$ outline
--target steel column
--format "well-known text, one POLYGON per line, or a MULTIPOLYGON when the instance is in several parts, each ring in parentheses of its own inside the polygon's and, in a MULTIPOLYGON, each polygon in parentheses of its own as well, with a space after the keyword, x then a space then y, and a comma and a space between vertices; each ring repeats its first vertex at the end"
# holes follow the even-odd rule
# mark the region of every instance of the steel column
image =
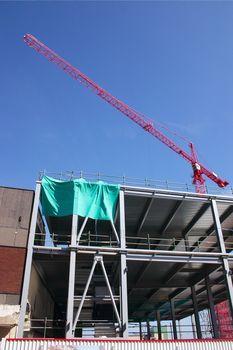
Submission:
POLYGON ((72 247, 76 246, 77 237, 78 225, 78 215, 73 215, 72 218, 72 225, 71 238, 70 255, 69 274, 68 291, 67 302, 67 306, 66 327, 66 338, 70 338, 73 336, 72 331, 73 318, 74 306, 74 295, 75 281, 76 259, 76 250, 72 249, 72 247))
MULTIPOLYGON (((211 205, 215 227, 217 236, 219 243, 221 253, 225 254, 226 252, 225 244, 220 221, 218 211, 216 200, 212 199, 211 201, 211 205)), ((225 280, 228 293, 229 306, 231 314, 232 319, 233 321, 233 287, 231 275, 231 271, 229 267, 229 265, 228 258, 223 256, 222 258, 224 271, 225 275, 225 280)))
MULTIPOLYGON (((120 292, 121 298, 121 316, 122 334, 123 338, 128 338, 128 303, 127 282, 127 270, 126 253, 122 252, 121 251, 120 258, 120 282, 121 294, 120 292)), ((121 249, 125 249, 126 247, 125 226, 125 208, 124 197, 124 193, 121 189, 119 196, 119 202, 120 224, 120 239, 121 249)))
POLYGON ((161 340, 162 338, 161 326, 160 311, 158 310, 157 309, 156 314, 157 325, 158 335, 158 339, 161 340))
POLYGON ((198 307, 197 298, 196 293, 195 286, 192 286, 191 289, 193 304, 194 311, 195 323, 197 335, 197 338, 200 339, 202 338, 201 328, 199 316, 198 307))
POLYGON ((196 328, 195 317, 193 313, 191 316, 192 331, 193 335, 193 339, 197 339, 198 338, 197 335, 196 328))
POLYGON ((34 199, 33 208, 30 226, 29 236, 27 248, 27 255, 24 274, 23 288, 22 291, 20 311, 19 318, 18 326, 16 334, 16 337, 21 338, 23 337, 24 329, 24 325, 27 303, 28 293, 30 281, 31 270, 33 251, 33 246, 35 235, 37 219, 39 207, 39 203, 41 188, 41 182, 38 181, 36 185, 35 195, 34 199))
POLYGON ((150 324, 150 321, 148 321, 146 322, 147 328, 147 339, 150 340, 151 338, 150 324))
POLYGON ((177 329, 176 324, 175 313, 174 300, 172 299, 170 299, 171 314, 172 318, 172 325, 173 329, 174 339, 178 339, 177 334, 177 329))
POLYGON ((142 325, 140 320, 139 322, 139 330, 140 340, 144 339, 143 338, 142 329, 142 325))
POLYGON ((206 276, 205 279, 206 287, 207 291, 207 295, 209 304, 209 308, 211 317, 211 321, 212 325, 214 338, 219 338, 219 335, 217 321, 214 305, 214 301, 211 289, 209 276, 206 276))

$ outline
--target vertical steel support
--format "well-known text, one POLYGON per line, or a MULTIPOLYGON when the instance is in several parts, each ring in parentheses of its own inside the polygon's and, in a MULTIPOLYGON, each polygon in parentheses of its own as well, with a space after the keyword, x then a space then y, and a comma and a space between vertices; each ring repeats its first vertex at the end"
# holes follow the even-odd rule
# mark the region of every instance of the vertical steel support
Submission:
POLYGON ((144 339, 143 338, 142 329, 142 325, 140 320, 139 322, 139 330, 140 340, 144 339))
POLYGON ((66 326, 66 338, 70 338, 73 336, 72 331, 73 318, 74 306, 74 295, 75 281, 76 259, 76 254, 77 254, 75 249, 77 237, 78 225, 78 215, 73 215, 72 218, 72 226, 71 237, 70 254, 69 275, 67 303, 67 307, 66 326))
POLYGON ((175 313, 174 300, 172 299, 170 299, 171 314, 172 318, 172 325, 173 329, 174 339, 178 339, 177 334, 177 328, 176 324, 175 313))
POLYGON ((191 323, 192 327, 193 339, 197 339, 198 338, 197 335, 196 328, 195 317, 193 313, 191 316, 191 323))
POLYGON ((147 339, 150 340, 151 338, 150 324, 150 322, 148 321, 146 322, 147 328, 147 339))
POLYGON ((24 324, 26 311, 28 294, 30 281, 31 270, 33 251, 33 247, 35 235, 37 219, 39 207, 39 203, 41 188, 41 183, 39 180, 36 185, 36 187, 33 207, 29 234, 27 249, 27 255, 25 268, 24 275, 23 287, 22 291, 20 311, 18 326, 16 334, 16 337, 21 338, 23 337, 24 329, 24 324))
POLYGON ((162 339, 161 324, 160 311, 158 310, 157 309, 156 314, 157 325, 158 335, 158 339, 160 340, 162 339))
MULTIPOLYGON (((219 244, 221 253, 225 254, 226 252, 225 244, 223 235, 220 221, 217 206, 216 200, 211 200, 211 205, 215 227, 219 244)), ((223 263, 223 267, 225 276, 226 288, 227 286, 229 304, 231 315, 232 321, 233 319, 233 286, 232 282, 231 273, 229 266, 229 263, 227 257, 222 257, 223 263)))
MULTIPOLYGON (((122 321, 121 319, 122 330, 122 334, 123 338, 128 338, 128 302, 127 281, 127 272, 126 253, 122 252, 120 256, 120 282, 121 294, 120 292, 121 298, 121 313, 122 321)), ((121 249, 125 249, 126 247, 125 222, 125 212, 124 193, 121 189, 120 191, 119 196, 119 202, 120 224, 120 241, 121 249)))
POLYGON ((219 338, 219 334, 218 329, 217 320, 214 306, 214 302, 212 293, 211 289, 209 276, 206 276, 205 279, 206 287, 207 291, 207 295, 209 304, 209 308, 211 317, 211 320, 213 332, 214 338, 219 338))
POLYGON ((192 286, 191 289, 193 304, 194 312, 195 322, 197 337, 199 339, 203 338, 202 337, 202 335, 200 321, 198 309, 198 306, 196 293, 195 286, 192 286))

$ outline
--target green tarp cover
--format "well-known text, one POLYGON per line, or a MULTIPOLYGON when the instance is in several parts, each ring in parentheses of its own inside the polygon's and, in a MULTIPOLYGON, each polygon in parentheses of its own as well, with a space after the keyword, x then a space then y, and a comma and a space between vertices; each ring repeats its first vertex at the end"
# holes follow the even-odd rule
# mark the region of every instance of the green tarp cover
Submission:
POLYGON ((63 216, 72 215, 72 214, 99 220, 113 220, 115 213, 120 187, 119 185, 108 184, 101 181, 95 182, 88 182, 83 179, 77 179, 70 181, 61 181, 45 176, 44 176, 42 180, 41 202, 42 206, 42 211, 45 216, 63 216))

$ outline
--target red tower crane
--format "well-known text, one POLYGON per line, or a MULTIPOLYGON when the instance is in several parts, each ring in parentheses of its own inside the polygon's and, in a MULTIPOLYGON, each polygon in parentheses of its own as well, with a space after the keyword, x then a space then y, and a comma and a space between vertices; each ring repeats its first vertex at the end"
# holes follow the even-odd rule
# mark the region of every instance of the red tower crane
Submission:
POLYGON ((72 65, 30 34, 26 34, 23 39, 28 46, 34 48, 39 53, 46 57, 49 60, 54 63, 60 68, 87 87, 104 100, 120 111, 126 116, 136 123, 146 131, 159 140, 191 164, 193 171, 193 183, 198 193, 205 193, 205 180, 203 176, 204 175, 214 182, 220 187, 222 188, 228 185, 227 181, 220 178, 213 172, 209 170, 202 164, 198 161, 196 151, 193 143, 188 143, 191 150, 191 155, 185 151, 157 129, 154 126, 151 121, 147 121, 143 115, 119 100, 102 88, 72 65))

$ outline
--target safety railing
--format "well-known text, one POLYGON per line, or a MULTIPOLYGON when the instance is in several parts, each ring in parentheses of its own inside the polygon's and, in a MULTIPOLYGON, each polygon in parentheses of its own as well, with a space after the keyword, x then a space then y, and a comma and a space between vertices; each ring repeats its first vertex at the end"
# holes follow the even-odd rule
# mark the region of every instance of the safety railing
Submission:
MULTIPOLYGON (((192 321, 191 316, 182 320, 176 321, 176 329, 175 331, 171 320, 161 320, 160 329, 158 327, 157 321, 145 321, 137 322, 131 321, 128 326, 129 338, 134 339, 148 340, 159 339, 167 340, 176 338, 179 339, 198 339, 196 325, 192 321)), ((76 328, 75 337, 82 338, 97 338, 101 337, 110 338, 115 338, 120 337, 120 331, 117 324, 108 320, 80 320, 76 328)), ((52 319, 45 317, 46 318, 30 319, 30 328, 27 329, 25 335, 28 333, 31 337, 52 338, 54 337, 61 338, 65 337, 65 331, 66 321, 59 319, 52 319)), ((205 320, 205 323, 201 318, 200 328, 203 339, 210 338, 214 338, 213 328, 210 320, 205 320)), ((222 339, 227 338, 232 338, 233 324, 231 323, 223 324, 221 324, 221 330, 219 326, 218 329, 219 335, 222 339), (232 330, 229 332, 223 332, 224 327, 229 330, 232 330)))
MULTIPOLYGON (((200 252, 219 252, 217 237, 211 236, 212 237, 205 236, 193 235, 186 238, 178 238, 174 237, 166 238, 160 236, 155 238, 152 234, 147 234, 143 236, 126 236, 126 248, 137 249, 180 251, 190 250, 200 252)), ((115 237, 109 234, 95 234, 88 232, 82 234, 79 244, 80 245, 95 247, 112 247, 110 248, 118 247, 118 243, 115 238, 115 237)), ((71 234, 64 235, 53 233, 47 239, 45 233, 36 233, 35 245, 40 246, 51 246, 52 243, 55 246, 66 246, 70 245, 71 239, 71 234)), ((230 237, 226 236, 225 245, 227 253, 233 251, 233 242, 226 240, 230 237)))
MULTIPOLYGON (((119 184, 123 186, 144 187, 148 188, 152 188, 176 191, 189 192, 195 192, 195 188, 193 184, 183 183, 167 180, 158 180, 147 178, 140 178, 124 176, 107 175, 99 172, 95 173, 81 171, 50 172, 44 170, 39 173, 39 181, 46 175, 64 181, 69 181, 75 179, 82 178, 88 181, 103 181, 109 183, 115 184, 119 184)), ((233 196, 233 188, 230 186, 222 189, 217 187, 206 186, 206 193, 213 194, 226 195, 233 196)))

